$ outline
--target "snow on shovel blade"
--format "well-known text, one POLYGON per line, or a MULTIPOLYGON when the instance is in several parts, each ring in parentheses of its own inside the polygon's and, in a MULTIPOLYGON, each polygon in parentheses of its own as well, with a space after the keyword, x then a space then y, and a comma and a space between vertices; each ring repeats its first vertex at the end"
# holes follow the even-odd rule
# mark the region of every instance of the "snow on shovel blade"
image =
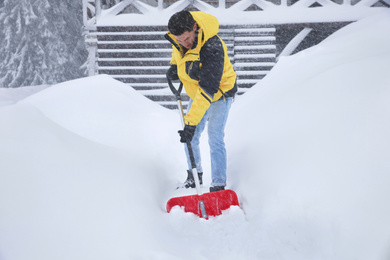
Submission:
POLYGON ((220 191, 212 192, 199 195, 193 195, 178 197, 171 198, 167 203, 167 212, 169 213, 174 206, 178 206, 183 207, 185 212, 190 212, 204 218, 208 218, 208 216, 216 216, 221 215, 223 211, 227 209, 231 206, 239 206, 238 199, 236 193, 232 190, 224 190, 220 191), (204 204, 204 208, 206 212, 202 212, 202 204, 204 204))

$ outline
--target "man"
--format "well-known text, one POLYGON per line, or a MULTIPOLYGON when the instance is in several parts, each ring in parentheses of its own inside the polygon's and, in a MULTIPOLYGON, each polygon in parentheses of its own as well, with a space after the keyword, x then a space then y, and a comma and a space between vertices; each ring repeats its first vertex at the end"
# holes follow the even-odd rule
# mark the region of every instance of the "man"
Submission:
MULTIPOLYGON (((199 140, 208 120, 208 131, 211 159, 212 181, 210 191, 224 190, 226 185, 226 152, 224 140, 224 131, 229 112, 234 96, 237 91, 236 80, 236 74, 228 57, 226 45, 218 35, 219 23, 216 17, 200 11, 193 12, 181 11, 171 17, 168 24, 169 31, 165 36, 172 44, 172 53, 171 66, 166 75, 172 80, 180 79, 190 99, 187 113, 184 119, 185 123, 184 129, 179 132, 182 144, 190 140, 193 150, 198 174, 201 185, 203 172, 199 146, 199 140)), ((183 187, 194 188, 195 184, 192 171, 188 170, 188 175, 183 187)), ((186 150, 189 169, 192 168, 187 149, 186 150)))

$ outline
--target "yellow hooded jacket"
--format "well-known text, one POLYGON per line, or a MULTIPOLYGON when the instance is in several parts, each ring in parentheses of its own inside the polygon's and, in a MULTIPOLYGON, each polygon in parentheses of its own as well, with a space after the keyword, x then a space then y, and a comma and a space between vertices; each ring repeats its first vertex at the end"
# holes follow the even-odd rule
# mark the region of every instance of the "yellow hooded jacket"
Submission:
POLYGON ((177 73, 185 88, 187 94, 193 101, 190 109, 185 117, 185 124, 194 126, 198 124, 210 106, 211 102, 217 101, 224 96, 233 96, 237 90, 236 81, 236 74, 230 61, 227 52, 227 48, 224 42, 217 35, 219 28, 219 23, 216 17, 200 11, 190 12, 198 26, 197 32, 197 36, 191 49, 184 53, 183 47, 178 43, 173 35, 169 31, 165 37, 172 43, 172 54, 171 65, 177 65, 177 73), (192 66, 198 64, 200 70, 200 74, 199 78, 191 78, 189 74, 192 66))

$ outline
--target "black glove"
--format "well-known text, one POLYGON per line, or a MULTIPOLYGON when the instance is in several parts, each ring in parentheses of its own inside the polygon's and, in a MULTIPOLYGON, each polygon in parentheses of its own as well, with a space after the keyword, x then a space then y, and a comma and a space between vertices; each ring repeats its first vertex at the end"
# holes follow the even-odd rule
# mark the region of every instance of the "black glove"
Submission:
POLYGON ((194 135, 196 128, 196 126, 186 125, 185 126, 183 130, 179 130, 178 132, 181 138, 180 141, 182 143, 192 142, 191 141, 194 135))
POLYGON ((178 80, 179 78, 177 72, 177 65, 171 65, 171 66, 168 70, 166 74, 166 77, 170 79, 171 81, 178 80))

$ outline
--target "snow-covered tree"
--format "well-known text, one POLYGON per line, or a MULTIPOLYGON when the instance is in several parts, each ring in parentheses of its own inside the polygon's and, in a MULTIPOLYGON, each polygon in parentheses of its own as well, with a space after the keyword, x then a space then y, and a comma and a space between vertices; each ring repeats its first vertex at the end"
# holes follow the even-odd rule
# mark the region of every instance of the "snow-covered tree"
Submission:
POLYGON ((52 0, 4 0, 3 5, 0 10, 0 24, 2 24, 0 31, 0 87, 16 87, 29 85, 50 84, 68 80, 80 77, 84 75, 85 69, 81 69, 82 64, 86 61, 87 54, 84 42, 82 26, 82 10, 81 1, 67 0, 56 1, 52 0))

